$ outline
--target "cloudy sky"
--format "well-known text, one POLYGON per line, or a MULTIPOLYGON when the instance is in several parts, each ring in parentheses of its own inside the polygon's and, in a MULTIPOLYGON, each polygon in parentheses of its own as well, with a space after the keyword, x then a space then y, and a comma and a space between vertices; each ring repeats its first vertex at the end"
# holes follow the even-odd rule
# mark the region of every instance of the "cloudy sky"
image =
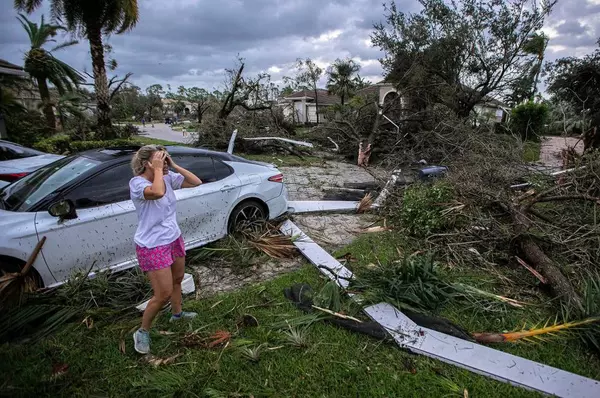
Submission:
MULTIPOLYGON (((118 74, 133 72, 133 82, 143 88, 156 83, 175 88, 180 85, 219 89, 223 80, 223 69, 232 66, 237 54, 245 58, 248 73, 269 72, 276 82, 283 76, 292 74, 291 69, 296 59, 310 57, 324 68, 337 58, 351 57, 362 65, 361 75, 372 81, 380 80, 382 71, 378 59, 382 54, 371 46, 369 37, 374 23, 383 18, 382 0, 140 0, 140 23, 129 33, 111 36, 108 41, 113 47, 115 57, 119 63, 118 74)), ((544 29, 552 39, 546 56, 550 60, 569 55, 579 56, 592 51, 600 34, 600 0, 560 0, 544 29)), ((0 0, 0 58, 20 65, 28 48, 28 37, 16 19, 12 0, 0 0)), ((91 71, 87 41, 55 54, 78 69, 91 71)), ((398 8, 408 13, 418 11, 419 7, 416 0, 398 0, 398 8)), ((40 11, 29 18, 37 22, 42 13, 48 14, 46 1, 40 11)))

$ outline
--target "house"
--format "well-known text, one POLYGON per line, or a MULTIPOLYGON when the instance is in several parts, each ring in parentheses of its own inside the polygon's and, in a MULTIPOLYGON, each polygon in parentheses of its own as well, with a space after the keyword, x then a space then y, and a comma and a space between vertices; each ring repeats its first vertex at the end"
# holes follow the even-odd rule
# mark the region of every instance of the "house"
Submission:
POLYGON ((12 84, 8 85, 11 93, 19 103, 29 110, 39 110, 41 103, 39 92, 30 79, 29 75, 24 71, 23 67, 16 65, 2 59, 0 59, 0 83, 5 79, 23 79, 17 84, 12 84))
MULTIPOLYGON (((38 110, 41 103, 39 94, 29 78, 29 75, 24 71, 23 67, 16 65, 4 60, 0 59, 0 82, 1 90, 7 90, 19 104, 30 110, 38 110)), ((6 138, 7 135, 4 117, 0 112, 0 138, 6 138)))
POLYGON ((175 108, 175 104, 181 101, 184 105, 183 113, 182 111, 180 116, 184 115, 186 116, 190 115, 190 113, 195 111, 195 104, 188 101, 175 99, 163 98, 161 101, 163 105, 163 112, 165 116, 172 117, 176 115, 175 108))
MULTIPOLYGON (((278 106, 282 107, 284 116, 299 124, 316 123, 316 105, 313 90, 301 90, 279 99, 278 106)), ((484 121, 490 123, 501 122, 507 119, 510 109, 504 104, 490 97, 486 97, 484 101, 475 107, 474 112, 479 122, 484 121)), ((359 90, 355 95, 376 99, 380 106, 392 101, 397 100, 400 95, 397 89, 393 83, 382 81, 359 90)), ((327 90, 319 89, 317 91, 319 107, 321 111, 328 106, 341 103, 340 98, 327 92, 327 90)), ((407 106, 408 102, 405 98, 400 97, 400 106, 402 110, 407 106)))
MULTIPOLYGON (((301 90, 279 99, 277 105, 283 108, 284 116, 298 124, 308 124, 317 122, 316 114, 317 110, 317 105, 315 99, 315 94, 313 90, 301 90)), ((375 98, 380 105, 392 100, 396 99, 399 95, 397 90, 392 83, 387 83, 381 82, 369 86, 358 91, 356 95, 375 98)), ((325 89, 317 89, 318 106, 320 111, 319 121, 323 119, 322 113, 324 108, 328 106, 341 103, 341 99, 338 96, 331 94, 325 89)))
POLYGON ((475 116, 477 124, 484 123, 488 123, 492 124, 506 122, 510 114, 510 107, 502 102, 490 97, 486 96, 482 102, 474 107, 473 112, 475 116))
POLYGON ((295 92, 278 100, 278 105, 283 108, 284 116, 298 124, 317 123, 317 102, 318 102, 319 111, 321 116, 324 107, 341 103, 340 97, 329 93, 326 89, 317 89, 317 101, 315 99, 315 92, 312 90, 303 90, 295 92))

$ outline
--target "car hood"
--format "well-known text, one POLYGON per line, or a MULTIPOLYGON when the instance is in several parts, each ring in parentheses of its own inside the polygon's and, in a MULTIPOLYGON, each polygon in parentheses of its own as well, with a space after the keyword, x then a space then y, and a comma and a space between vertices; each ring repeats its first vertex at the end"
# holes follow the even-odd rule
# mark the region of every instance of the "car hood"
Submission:
POLYGON ((46 154, 42 155, 19 159, 4 161, 0 162, 0 174, 14 173, 21 172, 32 172, 40 168, 57 160, 64 158, 65 157, 61 155, 46 154))

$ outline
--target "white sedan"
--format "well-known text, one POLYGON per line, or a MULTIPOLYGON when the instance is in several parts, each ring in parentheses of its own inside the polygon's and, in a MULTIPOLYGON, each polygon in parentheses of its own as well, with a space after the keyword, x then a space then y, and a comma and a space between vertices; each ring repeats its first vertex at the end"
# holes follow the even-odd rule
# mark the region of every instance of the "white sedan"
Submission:
MULTIPOLYGON (((133 239, 137 225, 137 216, 132 202, 129 197, 129 181, 132 177, 130 162, 132 156, 139 147, 121 147, 88 151, 56 161, 3 188, 0 192, 0 271, 18 272, 43 236, 48 238, 33 265, 36 279, 40 286, 51 287, 62 284, 76 272, 118 271, 137 265, 133 239)), ((272 165, 247 160, 230 154, 186 147, 166 147, 177 164, 195 173, 205 183, 198 187, 176 191, 178 221, 188 250, 222 238, 238 224, 247 220, 273 219, 287 212, 287 191, 283 183, 283 175, 272 165)))

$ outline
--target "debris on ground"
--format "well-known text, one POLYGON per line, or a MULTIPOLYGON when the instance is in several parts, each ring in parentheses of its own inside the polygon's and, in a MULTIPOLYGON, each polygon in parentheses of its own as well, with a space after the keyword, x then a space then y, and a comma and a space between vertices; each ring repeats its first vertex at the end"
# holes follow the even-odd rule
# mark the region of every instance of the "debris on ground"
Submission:
MULTIPOLYGON (((366 305, 363 309, 379 328, 391 336, 401 346, 413 352, 436 358, 500 380, 544 393, 565 397, 573 396, 592 397, 597 396, 600 384, 593 380, 473 343, 469 340, 459 338, 421 326, 389 303, 381 303, 372 305, 353 289, 349 294, 352 299, 366 305)), ((304 256, 342 289, 348 289, 354 281, 354 274, 316 244, 292 223, 288 222, 282 225, 282 231, 290 235, 300 236, 295 243, 304 256)), ((421 285, 422 274, 429 283, 439 284, 429 289, 419 289, 407 290, 410 294, 402 294, 400 303, 394 293, 396 304, 409 303, 409 310, 414 307, 420 310, 428 308, 432 304, 418 296, 419 292, 438 292, 447 289, 443 296, 436 297, 439 302, 465 293, 459 286, 445 285, 435 277, 435 272, 430 259, 418 264, 406 260, 417 255, 405 256, 403 267, 410 272, 396 276, 404 278, 403 285, 412 278, 418 279, 421 285)), ((313 298, 307 286, 297 285, 285 291, 285 295, 306 311, 310 310, 301 297, 313 298)), ((520 303, 502 296, 497 296, 502 303, 515 305, 520 303)), ((486 298, 489 294, 473 288, 467 292, 486 298)), ((386 283, 395 283, 386 275, 378 280, 386 283)), ((384 287, 381 293, 390 295, 394 291, 384 287)), ((594 322, 585 320, 586 324, 594 322)), ((352 321, 356 325, 363 324, 352 321)))

